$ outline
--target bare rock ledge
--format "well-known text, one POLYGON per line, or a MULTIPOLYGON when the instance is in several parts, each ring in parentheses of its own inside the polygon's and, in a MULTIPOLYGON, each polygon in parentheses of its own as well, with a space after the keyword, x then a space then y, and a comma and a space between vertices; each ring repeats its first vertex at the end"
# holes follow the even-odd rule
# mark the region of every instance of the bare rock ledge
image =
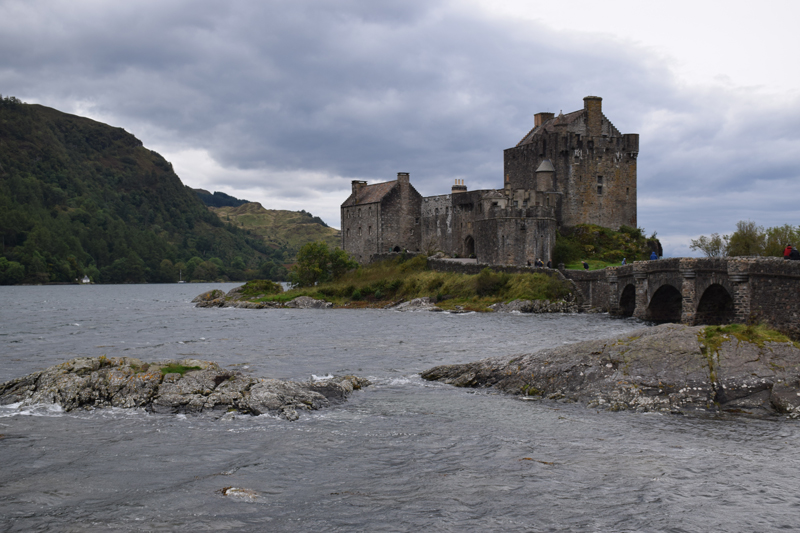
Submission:
POLYGON ((351 376, 335 377, 319 381, 296 382, 273 379, 256 378, 220 368, 216 363, 191 359, 165 361, 157 363, 144 363, 140 360, 126 357, 103 357, 91 358, 79 357, 44 370, 0 384, 0 405, 17 404, 27 405, 42 404, 58 404, 66 410, 101 408, 107 407, 140 408, 156 413, 214 413, 221 416, 229 412, 236 412, 254 415, 272 413, 288 420, 297 420, 299 411, 316 410, 345 401, 351 392, 371 384, 367 379, 351 376), (165 373, 161 370, 179 365, 189 369, 184 373, 165 373))
POLYGON ((733 413, 760 417, 780 415, 800 418, 800 350, 790 343, 765 343, 761 346, 732 337, 722 342, 718 349, 709 349, 699 341, 704 327, 692 327, 672 324, 640 329, 622 338, 588 341, 533 353, 486 359, 472 363, 436 367, 421 373, 424 380, 435 380, 461 387, 491 387, 526 399, 545 398, 567 402, 579 402, 594 408, 681 413, 716 414, 733 413))

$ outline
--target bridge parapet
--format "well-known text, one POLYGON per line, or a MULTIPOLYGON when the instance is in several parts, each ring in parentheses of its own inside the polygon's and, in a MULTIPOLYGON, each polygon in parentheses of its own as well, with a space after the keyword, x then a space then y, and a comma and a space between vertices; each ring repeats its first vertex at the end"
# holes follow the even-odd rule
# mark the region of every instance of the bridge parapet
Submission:
POLYGON ((763 321, 800 338, 800 261, 786 261, 781 258, 743 257, 739 258, 672 258, 653 261, 641 261, 596 271, 564 270, 564 275, 575 283, 588 305, 617 315, 638 317, 647 320, 670 321, 694 324, 763 321))

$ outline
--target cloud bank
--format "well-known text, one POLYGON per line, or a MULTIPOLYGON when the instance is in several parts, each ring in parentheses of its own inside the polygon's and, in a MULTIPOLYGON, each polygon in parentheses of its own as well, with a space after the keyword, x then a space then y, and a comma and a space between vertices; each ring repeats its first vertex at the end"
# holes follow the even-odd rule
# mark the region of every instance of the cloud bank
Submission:
POLYGON ((454 178, 465 179, 469 188, 496 188, 502 184, 502 150, 515 145, 532 126, 534 112, 581 109, 584 95, 602 95, 605 115, 624 133, 640 133, 639 182, 639 222, 650 233, 657 230, 669 255, 687 255, 689 239, 703 233, 732 231, 736 220, 751 219, 763 225, 797 224, 795 199, 799 198, 800 98, 727 85, 693 87, 679 81, 669 68, 670 61, 651 49, 605 35, 555 30, 541 22, 488 17, 446 1, 275 1, 264 2, 148 1, 121 4, 92 1, 2 2, 0 11, 0 92, 123 127, 171 160, 184 183, 257 201, 269 208, 307 209, 338 228, 338 205, 348 196, 350 179, 390 180, 400 171, 411 172, 412 183, 425 195, 446 192, 454 178))

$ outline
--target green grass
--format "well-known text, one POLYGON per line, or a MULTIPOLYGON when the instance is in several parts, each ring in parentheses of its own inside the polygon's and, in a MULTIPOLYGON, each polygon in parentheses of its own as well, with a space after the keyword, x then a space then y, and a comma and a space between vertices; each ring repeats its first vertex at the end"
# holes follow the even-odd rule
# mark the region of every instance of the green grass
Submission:
POLYGON ((177 373, 183 376, 186 372, 196 370, 202 370, 202 368, 198 366, 191 366, 189 367, 177 364, 175 365, 169 365, 161 368, 162 375, 166 375, 172 373, 177 373))
POLYGON ((541 300, 545 299, 554 300, 565 299, 570 293, 569 286, 558 279, 539 273, 504 274, 486 269, 478 275, 472 275, 432 271, 427 269, 427 258, 420 256, 407 260, 402 257, 358 268, 346 274, 336 281, 311 287, 295 289, 276 295, 264 297, 258 300, 285 302, 302 295, 325 300, 340 306, 357 307, 380 307, 392 302, 423 297, 433 298, 443 309, 451 309, 459 306, 467 310, 486 311, 489 305, 499 302, 507 302, 517 299, 541 300))
POLYGON ((766 342, 784 343, 791 342, 800 349, 800 344, 793 341, 783 334, 762 324, 754 325, 734 324, 723 326, 707 326, 700 335, 699 339, 709 352, 717 353, 722 343, 733 338, 741 342, 748 342, 756 344, 762 348, 766 342))

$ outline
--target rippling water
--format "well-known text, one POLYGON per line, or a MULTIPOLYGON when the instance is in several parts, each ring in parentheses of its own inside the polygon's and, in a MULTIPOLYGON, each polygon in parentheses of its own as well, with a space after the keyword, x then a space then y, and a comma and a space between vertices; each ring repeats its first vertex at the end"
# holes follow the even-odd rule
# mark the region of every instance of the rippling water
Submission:
POLYGON ((0 382, 82 355, 134 356, 147 361, 181 357, 205 358, 261 376, 302 379, 315 375, 352 373, 370 378, 376 385, 354 394, 347 403, 289 422, 269 416, 242 417, 229 421, 111 409, 67 414, 47 406, 25 409, 0 407, 0 531, 151 531, 155 530, 236 531, 599 531, 764 531, 799 529, 800 507, 796 422, 737 419, 698 419, 655 414, 607 413, 555 402, 521 402, 514 397, 423 382, 417 373, 432 366, 521 352, 625 332, 642 324, 600 315, 521 315, 406 313, 378 310, 281 310, 195 309, 189 300, 214 285, 0 287, 0 382), (246 489, 222 494, 225 487, 246 489))

